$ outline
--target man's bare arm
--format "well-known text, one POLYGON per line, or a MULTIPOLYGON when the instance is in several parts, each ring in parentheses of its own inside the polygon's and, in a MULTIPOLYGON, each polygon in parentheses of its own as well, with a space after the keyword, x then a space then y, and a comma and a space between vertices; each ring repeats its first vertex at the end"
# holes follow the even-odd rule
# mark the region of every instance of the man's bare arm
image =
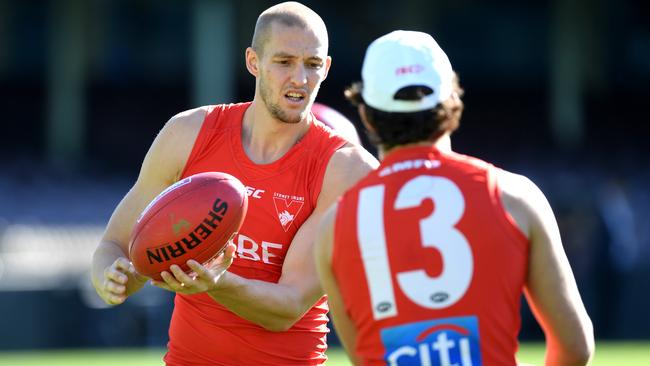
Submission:
POLYGON ((546 365, 586 365, 594 352, 593 326, 581 299, 569 262, 564 251, 556 219, 546 198, 536 185, 525 177, 503 171, 499 179, 503 194, 504 204, 530 241, 529 268, 525 291, 529 303, 546 336, 547 344, 546 365))
POLYGON ((142 211, 155 196, 178 179, 188 157, 205 115, 205 109, 194 109, 175 116, 165 125, 152 144, 144 159, 137 181, 117 206, 112 215, 102 238, 93 255, 91 273, 93 285, 102 299, 109 304, 121 304, 129 296, 140 289, 147 279, 138 275, 128 259, 128 240, 136 220, 142 211))
POLYGON ((336 203, 326 212, 321 222, 317 236, 314 251, 314 259, 323 290, 327 295, 331 318, 334 324, 337 335, 354 365, 360 365, 361 361, 355 353, 357 333, 355 328, 349 316, 346 311, 338 285, 334 277, 331 266, 332 260, 333 237, 337 208, 336 203))

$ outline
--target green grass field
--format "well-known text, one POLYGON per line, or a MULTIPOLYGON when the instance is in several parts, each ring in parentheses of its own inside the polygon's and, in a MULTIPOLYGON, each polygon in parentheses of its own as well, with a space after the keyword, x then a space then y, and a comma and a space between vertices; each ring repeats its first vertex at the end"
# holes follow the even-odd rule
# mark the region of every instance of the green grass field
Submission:
MULTIPOLYGON (((116 350, 63 350, 41 351, 0 352, 0 365, 15 366, 85 366, 89 365, 98 366, 110 366, 118 365, 131 366, 146 366, 163 365, 161 360, 164 350, 114 349, 116 350)), ((637 366, 650 366, 650 342, 598 342, 596 350, 596 355, 591 365, 596 366, 612 366, 616 365, 637 366)), ((540 344, 522 344, 518 357, 519 361, 536 365, 543 365, 544 347, 540 344)), ((326 365, 331 366, 341 366, 350 365, 343 351, 338 348, 332 348, 328 353, 330 359, 326 365)))

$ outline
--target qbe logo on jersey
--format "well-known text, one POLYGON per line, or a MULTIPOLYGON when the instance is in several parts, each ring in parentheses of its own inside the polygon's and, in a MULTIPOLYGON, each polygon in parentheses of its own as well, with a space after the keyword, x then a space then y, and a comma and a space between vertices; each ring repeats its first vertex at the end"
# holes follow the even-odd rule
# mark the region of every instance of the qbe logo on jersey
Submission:
POLYGON ((386 350, 385 359, 388 365, 393 366, 419 365, 424 366, 482 366, 480 348, 477 317, 473 316, 458 317, 419 322, 383 329, 381 333, 381 338, 386 350))

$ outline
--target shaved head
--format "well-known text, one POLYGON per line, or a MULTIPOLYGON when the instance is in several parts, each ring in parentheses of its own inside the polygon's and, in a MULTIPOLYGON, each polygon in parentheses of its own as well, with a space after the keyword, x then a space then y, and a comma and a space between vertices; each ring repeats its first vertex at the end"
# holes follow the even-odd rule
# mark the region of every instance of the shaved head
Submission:
POLYGON ((313 31, 322 42, 326 50, 328 46, 328 36, 326 27, 323 21, 319 15, 308 7, 297 2, 290 1, 278 4, 271 7, 261 13, 257 20, 251 46, 255 52, 262 56, 264 47, 271 35, 271 26, 273 23, 289 27, 298 27, 302 29, 313 31))

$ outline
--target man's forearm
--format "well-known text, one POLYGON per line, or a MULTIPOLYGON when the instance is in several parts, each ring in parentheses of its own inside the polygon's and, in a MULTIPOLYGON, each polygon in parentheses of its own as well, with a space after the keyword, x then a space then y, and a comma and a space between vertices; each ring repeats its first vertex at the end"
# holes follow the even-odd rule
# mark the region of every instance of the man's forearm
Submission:
POLYGON ((118 244, 110 241, 101 241, 93 256, 91 272, 93 286, 97 290, 104 289, 105 273, 106 269, 114 265, 118 258, 125 258, 122 271, 126 277, 125 282, 126 296, 129 296, 141 289, 146 282, 146 278, 140 279, 133 269, 129 262, 128 256, 124 252, 118 244))
POLYGON ((97 287, 98 282, 104 280, 104 270, 111 265, 117 258, 126 256, 125 254, 117 244, 107 241, 102 241, 98 246, 93 255, 91 272, 93 284, 97 287))
POLYGON ((262 281, 246 279, 240 276, 227 272, 221 280, 220 289, 208 292, 209 296, 239 316, 261 326, 269 331, 286 331, 307 312, 313 303, 307 304, 296 289, 290 286, 262 281))

